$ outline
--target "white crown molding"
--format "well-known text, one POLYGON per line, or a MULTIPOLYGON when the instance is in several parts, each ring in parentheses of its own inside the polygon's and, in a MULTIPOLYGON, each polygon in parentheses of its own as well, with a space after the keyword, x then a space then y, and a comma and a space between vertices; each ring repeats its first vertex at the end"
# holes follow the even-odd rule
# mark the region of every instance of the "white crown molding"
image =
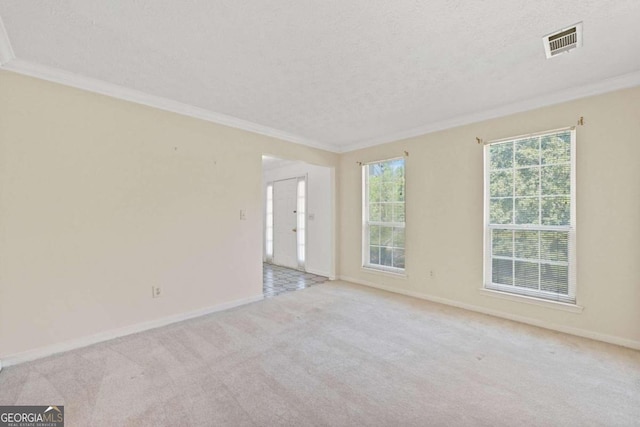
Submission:
POLYGON ((4 25, 1 16, 0 19, 0 67, 1 67, 15 59, 15 55, 9 39, 8 34, 4 25))
POLYGON ((337 152, 337 148, 332 145, 322 143, 238 118, 213 112, 208 110, 168 99, 93 78, 83 76, 59 69, 34 63, 16 58, 4 64, 2 68, 13 72, 96 93, 179 114, 254 133, 327 151, 337 152))
POLYGON ((559 91, 491 109, 460 116, 450 119, 430 123, 411 129, 341 145, 337 143, 323 143, 245 120, 211 111, 100 80, 76 74, 16 58, 0 17, 0 68, 26 75, 116 98, 246 131, 335 153, 344 153, 402 140, 457 127, 583 98, 640 85, 640 71, 634 72, 581 86, 559 91))
POLYGON ((461 116, 451 119, 431 123, 415 128, 379 137, 364 140, 343 146, 339 152, 343 153, 419 136, 443 130, 505 116, 578 99, 632 87, 640 85, 640 71, 630 73, 593 83, 548 94, 506 105, 492 109, 461 116))
POLYGON ((135 324, 121 328, 110 330, 93 335, 30 350, 20 353, 5 356, 4 362, 4 366, 7 367, 34 360, 60 353, 81 348, 98 343, 160 327, 190 319, 222 311, 263 300, 265 296, 261 293, 257 295, 220 304, 202 309, 161 318, 154 320, 135 324))

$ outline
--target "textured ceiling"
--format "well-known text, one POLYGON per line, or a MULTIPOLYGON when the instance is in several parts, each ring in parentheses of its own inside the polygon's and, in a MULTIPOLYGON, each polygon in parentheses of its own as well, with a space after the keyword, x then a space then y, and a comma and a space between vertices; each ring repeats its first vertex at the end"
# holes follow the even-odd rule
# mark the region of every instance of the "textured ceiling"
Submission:
POLYGON ((480 117, 482 112, 547 96, 556 101, 552 94, 640 71, 640 0, 539 0, 535 1, 497 0, 473 1, 451 0, 410 1, 406 0, 276 0, 267 2, 260 0, 106 0, 0 0, 0 14, 17 59, 25 63, 36 64, 107 82, 286 133, 301 141, 341 151, 386 141, 462 117, 480 117), (549 60, 545 59, 541 38, 548 33, 583 20, 585 47, 549 60))

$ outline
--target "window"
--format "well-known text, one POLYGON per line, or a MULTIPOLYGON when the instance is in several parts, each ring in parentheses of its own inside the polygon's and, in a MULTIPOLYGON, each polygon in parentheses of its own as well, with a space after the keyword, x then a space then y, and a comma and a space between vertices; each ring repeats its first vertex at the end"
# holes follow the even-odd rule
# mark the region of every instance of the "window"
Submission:
POLYGON ((303 269, 305 264, 305 246, 306 232, 305 228, 306 212, 306 179, 302 177, 297 180, 297 224, 296 231, 298 266, 303 269))
POLYGON ((267 262, 271 262, 273 258, 273 183, 269 183, 266 188, 266 207, 265 230, 265 256, 267 262))
POLYGON ((485 147, 485 288, 570 303, 575 303, 575 130, 567 129, 489 143, 485 147))
POLYGON ((405 163, 403 158, 363 165, 363 186, 364 190, 363 205, 363 266, 383 270, 402 273, 405 268, 405 163))

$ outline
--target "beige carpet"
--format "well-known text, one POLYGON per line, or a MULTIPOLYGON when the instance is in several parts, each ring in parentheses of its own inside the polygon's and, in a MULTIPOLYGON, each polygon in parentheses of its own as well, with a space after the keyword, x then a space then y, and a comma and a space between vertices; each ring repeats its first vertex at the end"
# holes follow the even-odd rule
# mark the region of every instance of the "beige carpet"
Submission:
POLYGON ((68 426, 168 425, 225 426, 317 425, 334 426, 465 426, 625 426, 640 425, 640 352, 629 350, 367 288, 335 282, 289 293, 253 304, 6 369, 0 373, 0 404, 64 404, 68 426))

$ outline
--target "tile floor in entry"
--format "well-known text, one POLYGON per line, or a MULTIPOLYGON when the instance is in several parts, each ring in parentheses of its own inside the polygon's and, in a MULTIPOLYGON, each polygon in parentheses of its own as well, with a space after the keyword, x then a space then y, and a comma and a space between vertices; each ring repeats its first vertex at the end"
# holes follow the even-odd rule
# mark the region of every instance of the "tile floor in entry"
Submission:
POLYGON ((283 293, 306 288, 315 285, 326 282, 328 278, 309 273, 288 268, 267 263, 263 263, 263 291, 265 298, 279 295, 283 293))

